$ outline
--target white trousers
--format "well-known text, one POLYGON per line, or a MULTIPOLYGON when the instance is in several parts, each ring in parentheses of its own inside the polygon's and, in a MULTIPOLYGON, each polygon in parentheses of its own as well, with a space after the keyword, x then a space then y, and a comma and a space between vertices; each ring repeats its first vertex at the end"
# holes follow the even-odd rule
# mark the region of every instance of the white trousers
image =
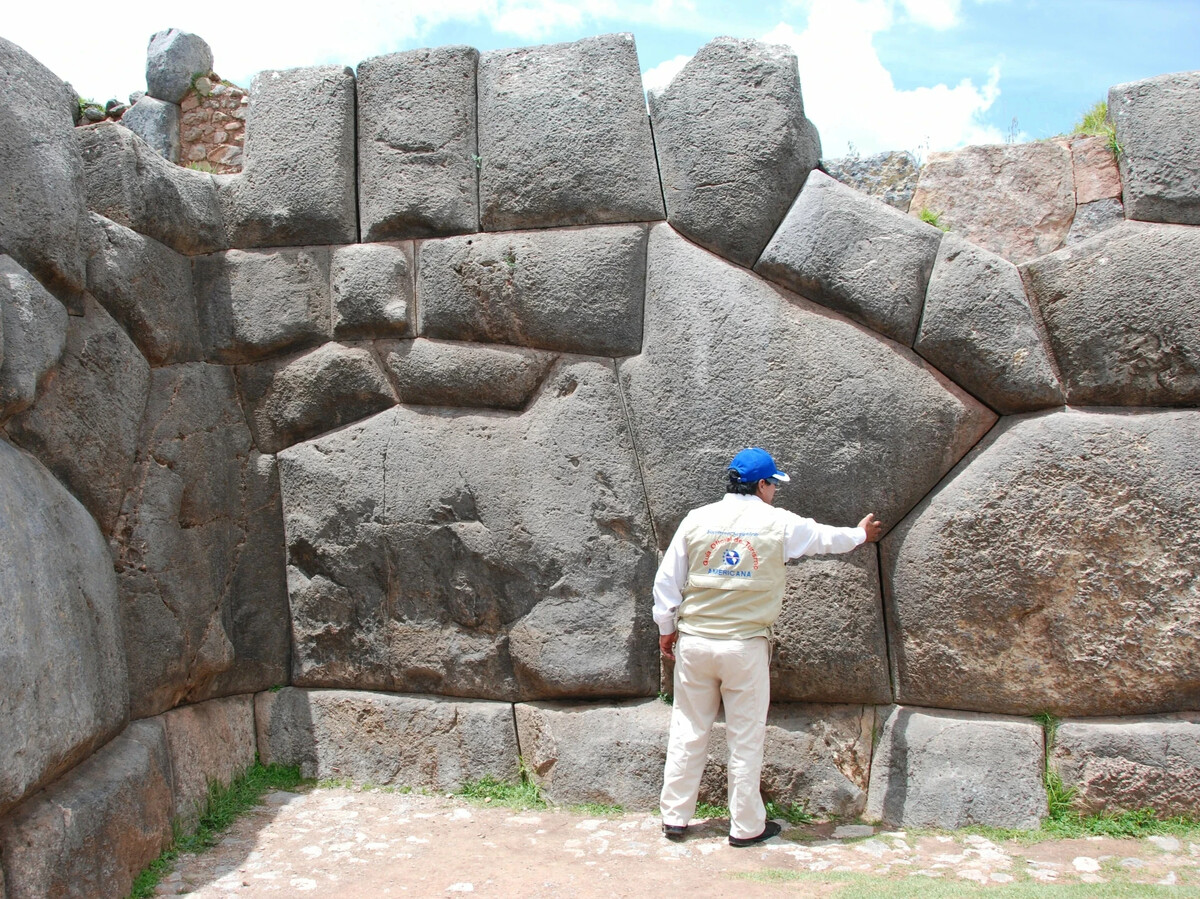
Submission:
POLYGON ((724 703, 728 750, 728 802, 730 814, 730 835, 736 838, 755 837, 764 831, 766 818, 760 791, 760 781, 769 698, 769 642, 764 636, 746 640, 712 639, 681 633, 675 645, 674 700, 660 806, 663 824, 687 825, 694 813, 710 735, 720 704, 724 703))

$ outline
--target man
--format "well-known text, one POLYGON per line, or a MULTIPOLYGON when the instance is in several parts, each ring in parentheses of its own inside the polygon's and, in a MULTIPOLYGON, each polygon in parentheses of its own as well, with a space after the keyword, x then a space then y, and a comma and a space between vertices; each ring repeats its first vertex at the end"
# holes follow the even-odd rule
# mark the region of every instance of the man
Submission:
POLYGON ((759 787, 769 698, 770 631, 782 608, 786 560, 806 555, 849 552, 864 542, 879 540, 882 525, 870 513, 854 528, 830 527, 772 506, 777 488, 789 480, 766 450, 751 447, 736 454, 729 465, 727 493, 722 500, 691 511, 678 528, 656 574, 654 586, 654 618, 660 629, 660 653, 675 662, 673 711, 660 805, 665 837, 681 841, 694 812, 712 724, 723 700, 729 753, 728 767, 729 843, 736 847, 752 846, 780 833, 780 824, 767 821, 759 787))

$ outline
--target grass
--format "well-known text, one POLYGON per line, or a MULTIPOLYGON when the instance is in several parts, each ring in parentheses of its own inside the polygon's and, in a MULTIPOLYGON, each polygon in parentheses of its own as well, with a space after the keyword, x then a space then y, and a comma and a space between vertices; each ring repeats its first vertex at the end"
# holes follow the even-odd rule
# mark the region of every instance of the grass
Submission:
POLYGON ((498 780, 489 775, 477 780, 464 783, 455 795, 477 804, 491 804, 521 810, 548 808, 548 804, 542 795, 540 788, 533 778, 523 759, 519 759, 519 781, 515 783, 498 780))
POLYGON ((940 214, 932 210, 927 207, 923 207, 920 211, 918 216, 920 220, 937 228, 947 233, 951 227, 941 221, 940 214))
MULTIPOLYGON (((217 174, 217 169, 213 164, 203 159, 198 161, 192 161, 187 163, 186 168, 210 174, 217 174)), ((273 692, 275 691, 273 687, 273 692)))
POLYGON ((250 809, 260 804, 261 799, 268 791, 291 790, 307 782, 301 777, 299 766, 262 765, 257 759, 253 765, 227 786, 214 782, 210 784, 205 805, 195 829, 189 833, 180 833, 177 826, 173 844, 148 866, 134 881, 129 899, 145 899, 154 895, 155 888, 181 853, 201 853, 216 844, 221 834, 250 809))
POLYGON ((1098 136, 1107 138, 1109 148, 1115 155, 1119 155, 1122 151, 1116 136, 1115 129, 1109 120, 1106 101, 1100 100, 1084 113, 1080 120, 1074 126, 1072 134, 1078 136, 1098 136))

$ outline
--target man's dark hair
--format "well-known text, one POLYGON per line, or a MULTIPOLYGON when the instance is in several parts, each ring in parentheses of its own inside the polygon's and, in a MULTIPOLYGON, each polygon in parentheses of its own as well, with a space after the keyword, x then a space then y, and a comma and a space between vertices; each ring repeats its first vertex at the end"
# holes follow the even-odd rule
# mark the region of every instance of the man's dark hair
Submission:
POLYGON ((746 482, 741 482, 738 472, 734 469, 729 469, 727 475, 728 482, 726 488, 726 492, 730 494, 749 495, 755 495, 759 482, 758 480, 746 482))

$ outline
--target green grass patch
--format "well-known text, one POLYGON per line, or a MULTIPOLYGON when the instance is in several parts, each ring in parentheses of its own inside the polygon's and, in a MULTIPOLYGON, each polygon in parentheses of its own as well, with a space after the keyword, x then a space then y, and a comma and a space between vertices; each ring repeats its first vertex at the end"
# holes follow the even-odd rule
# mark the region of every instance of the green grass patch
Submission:
POLYGON ((766 802, 766 815, 769 820, 783 820, 794 826, 809 824, 814 822, 816 818, 805 810, 804 805, 796 804, 786 805, 773 802, 766 802))
POLYGON ((1076 136, 1098 136, 1106 138, 1110 150, 1116 155, 1121 154, 1121 148, 1117 139, 1114 127, 1108 118, 1107 104, 1105 100, 1100 100, 1084 113, 1073 129, 1072 134, 1076 136))
POLYGON ((568 807, 568 811, 589 816, 606 817, 623 815, 626 809, 621 805, 608 805, 600 803, 585 803, 568 807))
POLYGON ((455 795, 477 804, 491 804, 521 810, 548 808, 548 803, 541 794, 540 787, 533 779, 523 759, 519 763, 519 781, 515 783, 497 780, 490 775, 475 781, 465 782, 455 795))
POLYGON ((927 207, 923 207, 919 212, 918 216, 921 221, 931 225, 945 232, 950 231, 950 226, 941 222, 940 213, 932 210, 927 207))
POLYGON ((266 793, 279 790, 291 791, 308 782, 301 778, 299 766, 262 765, 257 759, 253 765, 226 787, 216 782, 210 783, 204 809, 194 830, 184 834, 177 829, 172 846, 151 863, 135 880, 130 895, 130 899, 147 899, 154 895, 155 888, 181 853, 198 854, 216 845, 221 834, 241 816, 259 804, 266 793))
POLYGON ((730 816, 727 806, 701 802, 696 806, 693 818, 698 819, 723 818, 730 816))

